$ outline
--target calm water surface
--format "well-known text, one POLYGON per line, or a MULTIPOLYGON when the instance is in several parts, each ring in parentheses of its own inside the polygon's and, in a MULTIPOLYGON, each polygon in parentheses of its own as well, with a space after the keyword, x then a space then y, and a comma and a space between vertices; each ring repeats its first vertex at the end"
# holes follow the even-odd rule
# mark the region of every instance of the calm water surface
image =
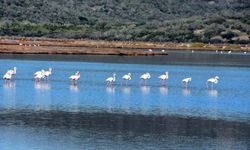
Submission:
POLYGON ((99 56, 66 56, 58 55, 54 57, 41 55, 35 58, 28 55, 1 55, 0 64, 0 74, 16 65, 18 69, 13 81, 7 82, 0 80, 0 149, 168 149, 250 149, 250 71, 249 64, 250 56, 232 55, 219 55, 199 53, 190 55, 174 53, 174 58, 164 57, 153 58, 143 57, 131 58, 133 57, 99 56), (49 80, 39 83, 35 83, 32 76, 35 71, 53 67, 53 74, 49 80), (220 77, 219 84, 212 89, 206 89, 205 80, 216 75, 220 77), (169 79, 166 87, 159 87, 158 75, 169 70, 169 79), (148 82, 148 86, 139 86, 139 78, 141 74, 149 71, 152 77, 148 82), (81 71, 81 78, 76 85, 70 84, 68 77, 77 70, 81 71), (114 73, 118 74, 114 87, 106 87, 105 79, 114 73), (122 75, 132 72, 132 79, 127 87, 120 85, 122 75), (186 77, 192 77, 193 81, 187 89, 181 87, 181 80, 186 77), (201 65, 197 61, 202 57, 206 58, 201 65), (187 59, 191 60, 187 66, 187 59), (62 61, 63 58, 71 61, 62 61), (225 60, 222 64, 220 60, 225 60), (22 56, 26 59, 21 60, 22 56))

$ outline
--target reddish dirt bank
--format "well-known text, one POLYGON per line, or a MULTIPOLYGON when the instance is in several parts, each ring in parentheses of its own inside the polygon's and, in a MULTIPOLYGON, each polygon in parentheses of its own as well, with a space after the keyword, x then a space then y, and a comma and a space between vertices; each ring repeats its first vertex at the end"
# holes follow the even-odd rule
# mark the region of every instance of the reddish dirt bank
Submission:
POLYGON ((102 45, 103 41, 97 42, 99 41, 81 40, 77 40, 55 39, 47 39, 17 38, 13 39, 9 38, 1 38, 0 41, 0 53, 24 54, 81 54, 104 55, 126 55, 135 56, 142 55, 146 56, 157 55, 167 55, 167 53, 163 52, 156 52, 145 50, 140 50, 132 48, 126 47, 125 48, 121 47, 111 46, 113 45, 106 46, 102 45))
POLYGON ((0 53, 8 53, 29 54, 33 53, 34 54, 85 54, 108 55, 167 55, 167 53, 161 50, 210 50, 233 51, 250 51, 250 45, 224 44, 215 44, 193 43, 186 43, 148 42, 134 42, 128 41, 124 42, 118 41, 89 40, 83 39, 84 40, 66 39, 62 39, 40 38, 31 38, 9 37, 0 37, 0 53), (152 48, 152 51, 148 50, 152 48), (159 51, 155 51, 156 48, 159 51))

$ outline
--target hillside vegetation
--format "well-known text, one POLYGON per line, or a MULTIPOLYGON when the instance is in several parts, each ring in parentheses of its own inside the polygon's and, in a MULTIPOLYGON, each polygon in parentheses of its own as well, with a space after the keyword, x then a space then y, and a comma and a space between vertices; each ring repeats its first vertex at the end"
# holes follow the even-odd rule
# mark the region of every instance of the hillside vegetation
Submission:
POLYGON ((153 41, 190 42, 237 43, 250 43, 250 0, 0 0, 0 35, 9 36, 47 37, 60 38, 83 38, 109 40, 153 41))

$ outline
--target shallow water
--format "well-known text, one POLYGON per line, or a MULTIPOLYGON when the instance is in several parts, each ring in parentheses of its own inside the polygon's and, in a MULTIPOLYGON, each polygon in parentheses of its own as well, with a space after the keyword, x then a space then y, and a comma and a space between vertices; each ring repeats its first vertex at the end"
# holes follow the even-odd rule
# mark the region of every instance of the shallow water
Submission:
MULTIPOLYGON (((134 64, 130 60, 130 64, 110 63, 114 56, 104 57, 104 63, 100 63, 101 59, 99 55, 97 62, 72 61, 50 60, 49 61, 42 56, 39 60, 27 60, 13 59, 0 59, 0 73, 2 74, 8 69, 15 66, 19 69, 11 82, 0 81, 0 119, 0 148, 7 149, 56 149, 101 149, 164 149, 168 148, 175 149, 249 149, 250 142, 250 84, 250 69, 246 61, 250 59, 244 56, 243 61, 237 61, 226 56, 215 60, 225 59, 227 63, 216 66, 214 60, 207 59, 202 66, 194 62, 190 65, 184 65, 185 61, 161 63, 163 59, 158 62, 154 59, 149 65, 146 58, 143 64, 134 64), (32 74, 36 71, 53 67, 53 74, 49 80, 38 83, 34 82, 32 74), (214 86, 214 89, 207 89, 205 83, 207 79, 216 75, 220 77, 219 84, 214 86), (169 79, 166 86, 160 88, 157 76, 169 70, 169 79), (148 86, 139 86, 139 76, 146 72, 150 72, 152 77, 148 82, 148 86), (81 78, 75 86, 67 78, 77 70, 81 71, 81 78), (127 87, 120 85, 122 75, 132 72, 132 79, 127 87), (113 74, 117 73, 117 81, 113 87, 106 87, 105 79, 113 74), (181 87, 181 79, 192 76, 193 80, 187 89, 181 87), (11 144, 14 140, 16 145, 11 144), (232 67, 236 65, 242 67, 232 67)), ((201 53, 195 56, 200 57, 201 53)), ((94 55, 93 60, 97 59, 94 55)), ((68 56, 59 56, 63 58, 68 56)), ((121 57, 125 59, 133 59, 121 57)))

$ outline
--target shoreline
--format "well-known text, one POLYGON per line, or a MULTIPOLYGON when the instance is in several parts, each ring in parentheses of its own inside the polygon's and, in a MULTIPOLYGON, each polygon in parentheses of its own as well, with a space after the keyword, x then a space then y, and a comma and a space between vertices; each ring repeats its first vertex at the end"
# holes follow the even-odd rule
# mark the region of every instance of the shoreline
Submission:
POLYGON ((102 55, 109 55, 142 56, 167 55, 166 50, 184 50, 215 51, 239 51, 250 52, 250 45, 223 44, 215 44, 193 43, 181 43, 159 42, 145 42, 117 41, 92 40, 84 39, 64 39, 42 38, 37 38, 15 37, 0 37, 0 53, 19 54, 79 54, 102 55))

